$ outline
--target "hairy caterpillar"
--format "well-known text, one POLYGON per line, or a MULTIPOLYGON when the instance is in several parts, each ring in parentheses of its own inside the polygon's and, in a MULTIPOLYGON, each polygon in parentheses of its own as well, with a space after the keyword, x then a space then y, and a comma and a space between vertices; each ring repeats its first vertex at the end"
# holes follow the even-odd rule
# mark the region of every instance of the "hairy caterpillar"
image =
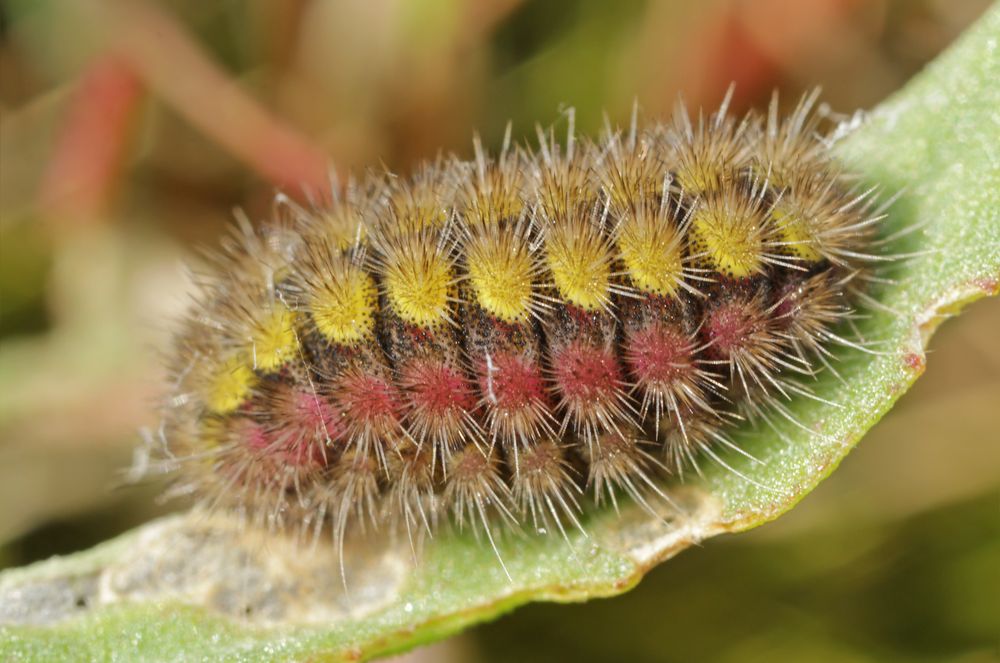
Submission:
POLYGON ((794 419, 785 404, 793 397, 810 398, 808 379, 820 370, 834 371, 832 347, 862 343, 836 330, 851 323, 881 253, 877 227, 884 217, 871 190, 860 190, 830 155, 811 92, 786 119, 778 119, 776 97, 765 116, 730 117, 727 99, 713 115, 692 120, 680 103, 670 123, 606 131, 599 141, 576 140, 571 119, 564 144, 539 128, 537 149, 511 146, 509 130, 499 154, 489 157, 477 140, 471 163, 450 157, 426 164, 408 179, 378 173, 334 187, 329 198, 306 209, 279 196, 273 222, 260 230, 242 222, 199 276, 200 293, 175 340, 171 362, 174 388, 162 428, 180 491, 193 493, 209 507, 233 510, 265 526, 329 530, 340 545, 350 528, 383 527, 406 532, 412 544, 444 521, 485 534, 492 545, 497 527, 578 528, 585 498, 615 502, 622 493, 650 509, 649 500, 668 500, 656 477, 696 468, 701 457, 728 467, 724 453, 741 451, 726 434, 737 422, 794 419))

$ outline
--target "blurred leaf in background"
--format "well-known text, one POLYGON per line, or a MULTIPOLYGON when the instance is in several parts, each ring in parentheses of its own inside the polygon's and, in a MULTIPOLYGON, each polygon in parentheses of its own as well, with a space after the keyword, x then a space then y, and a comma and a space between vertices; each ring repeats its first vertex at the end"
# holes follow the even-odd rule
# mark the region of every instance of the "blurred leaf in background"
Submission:
MULTIPOLYGON (((289 0, 234 3, 6 0, 0 4, 0 565, 15 565, 88 546, 160 513, 155 485, 117 489, 142 426, 155 427, 160 372, 157 354, 190 287, 183 266, 194 246, 212 242, 239 205, 257 220, 267 215, 274 187, 322 177, 327 158, 341 171, 385 163, 401 172, 442 149, 467 154, 473 129, 496 146, 509 119, 518 137, 532 136, 534 123, 555 121, 563 104, 575 105, 582 130, 597 131, 606 111, 614 122, 625 118, 636 98, 651 116, 666 113, 680 91, 693 106, 717 104, 723 89, 735 79, 740 108, 761 104, 776 86, 787 103, 816 83, 837 112, 872 106, 910 77, 987 8, 986 0, 607 2, 289 0)), ((676 659, 754 660, 772 657, 843 660, 987 655, 1000 615, 984 593, 998 594, 996 497, 1000 492, 1000 464, 992 404, 1000 401, 999 304, 988 300, 936 337, 927 375, 821 489, 792 515, 736 542, 720 542, 656 571, 635 593, 614 601, 570 608, 531 607, 434 651, 437 656, 530 660, 547 654, 598 660, 617 652, 635 659, 663 660, 662 642, 648 638, 662 624, 672 623, 676 659), (818 588, 808 596, 795 595, 803 578, 818 588), (619 628, 601 630, 613 610, 619 628), (602 637, 567 641, 582 630, 602 637), (659 607, 669 593, 671 612, 659 607)))

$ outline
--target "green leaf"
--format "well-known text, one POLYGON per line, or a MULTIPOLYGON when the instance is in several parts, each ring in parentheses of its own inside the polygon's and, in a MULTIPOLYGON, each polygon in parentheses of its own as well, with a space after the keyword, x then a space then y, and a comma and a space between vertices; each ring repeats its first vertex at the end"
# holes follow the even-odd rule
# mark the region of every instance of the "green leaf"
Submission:
POLYGON ((738 457, 727 459, 751 481, 708 463, 703 478, 685 485, 670 485, 671 495, 686 505, 690 516, 659 522, 635 507, 592 515, 586 524, 590 536, 509 536, 499 543, 513 580, 507 579, 488 546, 463 536, 441 535, 428 544, 418 564, 412 563, 406 542, 385 542, 351 555, 345 592, 333 553, 324 543, 313 548, 250 531, 217 517, 189 514, 158 520, 92 550, 3 573, 0 582, 0 658, 37 660, 122 658, 241 660, 369 658, 434 640, 532 600, 575 601, 620 593, 635 585, 649 568, 706 537, 750 528, 779 516, 815 487, 924 370, 926 342, 938 324, 970 301, 1000 290, 1000 12, 995 6, 963 38, 902 90, 868 115, 847 123, 837 149, 850 164, 886 192, 902 192, 890 210, 889 231, 918 227, 899 242, 900 250, 919 255, 895 266, 894 281, 874 294, 889 311, 876 311, 863 324, 864 335, 883 340, 883 355, 847 350, 839 367, 844 383, 827 374, 815 384, 816 393, 841 407, 800 399, 790 405, 804 429, 787 422, 777 433, 744 431, 738 439, 763 465, 738 457))

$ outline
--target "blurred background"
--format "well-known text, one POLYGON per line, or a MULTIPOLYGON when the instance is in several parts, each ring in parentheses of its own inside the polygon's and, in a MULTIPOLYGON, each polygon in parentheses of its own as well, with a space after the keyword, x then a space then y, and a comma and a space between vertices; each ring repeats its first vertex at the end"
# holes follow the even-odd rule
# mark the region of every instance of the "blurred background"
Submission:
MULTIPOLYGON (((520 138, 574 105, 581 130, 597 131, 605 111, 614 122, 625 122, 634 99, 651 115, 665 115, 681 91, 691 105, 714 107, 735 80, 737 110, 764 104, 775 86, 786 103, 817 83, 836 112, 872 106, 906 82, 987 8, 986 0, 713 0, 701 2, 459 0, 227 1, 0 0, 0 567, 18 565, 93 545, 170 508, 155 501, 159 486, 124 486, 140 427, 155 427, 160 366, 157 352, 190 291, 183 263, 224 229, 238 206, 256 220, 266 217, 275 188, 322 187, 329 162, 342 172, 384 163, 402 172, 443 150, 469 155, 473 130, 495 147, 509 119, 520 138)), ((535 605, 409 656, 433 661, 652 660, 764 661, 996 660, 1000 653, 1000 456, 995 404, 1000 403, 1000 305, 985 300, 942 329, 932 342, 927 374, 826 482, 788 516, 748 534, 712 540, 655 570, 638 588, 623 597, 574 606, 535 605)))

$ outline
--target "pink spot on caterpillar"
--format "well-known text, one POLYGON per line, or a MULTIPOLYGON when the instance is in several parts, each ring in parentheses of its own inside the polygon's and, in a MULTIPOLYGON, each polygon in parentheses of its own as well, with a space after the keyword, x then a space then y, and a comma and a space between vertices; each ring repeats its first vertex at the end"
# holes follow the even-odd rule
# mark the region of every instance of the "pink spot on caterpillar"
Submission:
POLYGON ((585 402, 603 400, 611 396, 621 386, 622 380, 619 364, 610 348, 602 348, 579 342, 571 342, 553 356, 554 378, 557 386, 567 398, 585 402))
POLYGON ((339 432, 337 413, 332 405, 321 397, 307 391, 297 390, 293 393, 292 400, 293 410, 302 428, 308 431, 317 432, 331 438, 337 437, 339 432))
POLYGON ((625 350, 625 359, 628 369, 640 384, 668 384, 679 378, 684 377, 693 365, 692 345, 684 334, 663 324, 656 323, 630 333, 626 339, 625 350))
POLYGON ((266 447, 259 450, 270 455, 275 460, 298 467, 321 466, 327 464, 327 447, 330 442, 341 440, 345 432, 337 409, 323 397, 301 388, 289 388, 275 403, 271 416, 275 417, 274 425, 266 428, 266 447))
POLYGON ((456 410, 471 410, 475 404, 473 393, 464 376, 454 368, 438 362, 429 360, 413 360, 405 370, 401 381, 408 394, 410 406, 431 415, 446 415, 456 410))
POLYGON ((753 330, 755 322, 745 302, 736 301, 724 303, 709 311, 702 332, 704 339, 712 344, 706 350, 708 355, 717 359, 728 359, 733 352, 744 346, 753 330))
POLYGON ((777 294, 777 304, 773 307, 772 316, 776 321, 784 322, 783 326, 788 326, 796 313, 801 308, 802 288, 801 280, 795 279, 784 284, 777 294))
POLYGON ((349 375, 339 383, 338 404, 346 416, 362 424, 370 424, 398 418, 399 395, 395 387, 383 379, 373 376, 359 373, 349 375))
POLYGON ((540 370, 536 363, 515 354, 503 353, 490 357, 480 365, 480 388, 490 402, 499 409, 510 411, 520 409, 545 400, 545 387, 540 370))
POLYGON ((271 440, 262 426, 248 419, 242 418, 232 421, 233 432, 240 441, 250 450, 256 452, 265 452, 271 444, 271 440))

